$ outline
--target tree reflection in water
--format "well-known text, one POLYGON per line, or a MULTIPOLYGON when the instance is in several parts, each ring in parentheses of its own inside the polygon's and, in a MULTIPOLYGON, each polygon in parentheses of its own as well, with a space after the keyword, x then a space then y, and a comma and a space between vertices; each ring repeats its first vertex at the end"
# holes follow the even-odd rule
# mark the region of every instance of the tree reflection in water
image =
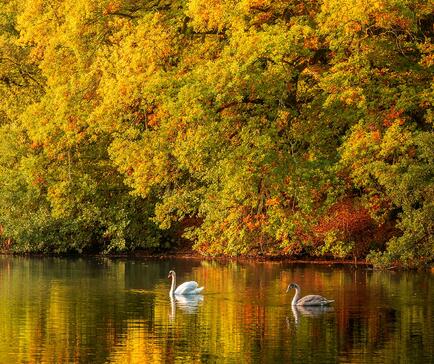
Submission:
POLYGON ((263 362, 289 363, 386 362, 429 362, 434 355, 433 341, 434 335, 434 282, 432 274, 424 272, 383 272, 332 266, 307 265, 276 262, 220 262, 193 260, 147 260, 65 259, 0 257, 0 363, 125 363, 226 362, 249 363, 263 362), (336 301, 330 307, 291 307, 290 298, 285 291, 290 281, 297 281, 309 291, 320 292, 336 301), (167 272, 173 268, 187 279, 206 282, 206 294, 169 300, 167 272))

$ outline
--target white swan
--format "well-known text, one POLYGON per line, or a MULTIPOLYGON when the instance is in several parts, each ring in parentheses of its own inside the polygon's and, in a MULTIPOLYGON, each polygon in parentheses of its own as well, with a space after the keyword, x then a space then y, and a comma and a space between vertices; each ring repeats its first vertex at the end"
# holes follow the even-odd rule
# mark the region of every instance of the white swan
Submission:
POLYGON ((194 281, 191 281, 185 282, 180 285, 175 289, 176 285, 176 275, 175 271, 171 270, 168 275, 168 278, 172 278, 172 282, 170 292, 169 290, 169 294, 170 296, 179 295, 195 295, 200 293, 204 288, 205 287, 198 287, 198 283, 194 281))
POLYGON ((302 298, 300 298, 301 292, 299 285, 295 283, 291 283, 288 287, 286 292, 288 292, 290 289, 295 288, 296 292, 292 300, 291 306, 320 306, 327 305, 333 302, 334 302, 334 300, 330 300, 323 297, 319 295, 309 295, 305 296, 302 298))

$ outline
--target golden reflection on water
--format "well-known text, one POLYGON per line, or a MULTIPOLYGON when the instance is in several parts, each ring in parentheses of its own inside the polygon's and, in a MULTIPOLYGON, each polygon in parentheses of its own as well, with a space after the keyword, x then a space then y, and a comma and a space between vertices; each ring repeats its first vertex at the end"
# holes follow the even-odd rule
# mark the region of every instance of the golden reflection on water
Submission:
POLYGON ((379 272, 370 270, 305 264, 235 262, 223 263, 193 260, 137 260, 81 259, 73 260, 0 257, 0 363, 165 363, 206 362, 239 363, 306 363, 429 362, 433 356, 434 323, 433 318, 433 275, 429 273, 401 272, 379 272), (295 281, 302 287, 302 294, 320 294, 335 301, 331 307, 290 307, 293 292, 285 293, 288 284, 295 281), (206 287, 201 296, 169 298, 170 284, 166 272, 175 268, 179 282, 194 280, 206 287))

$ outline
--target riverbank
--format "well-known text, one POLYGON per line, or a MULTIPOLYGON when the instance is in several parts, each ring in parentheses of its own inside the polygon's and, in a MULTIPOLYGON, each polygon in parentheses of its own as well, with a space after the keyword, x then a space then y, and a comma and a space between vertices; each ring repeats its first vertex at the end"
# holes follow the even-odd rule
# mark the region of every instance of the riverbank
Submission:
MULTIPOLYGON (((205 255, 196 251, 190 246, 179 247, 179 248, 155 251, 156 250, 138 250, 134 252, 126 253, 92 254, 90 256, 103 256, 114 259, 174 259, 203 260, 223 262, 277 262, 299 264, 307 264, 328 265, 332 266, 345 265, 357 266, 373 268, 372 264, 363 259, 351 260, 353 259, 342 259, 318 257, 310 257, 306 256, 300 257, 296 257, 285 255, 250 254, 234 256, 218 255, 205 255)), ((88 253, 82 256, 89 256, 88 253)))
MULTIPOLYGON (((354 259, 342 258, 301 256, 297 257, 285 255, 250 254, 236 256, 214 255, 214 256, 202 254, 196 251, 190 246, 182 246, 184 247, 173 248, 165 250, 138 250, 133 252, 121 253, 101 253, 96 252, 92 253, 64 253, 60 254, 48 253, 13 253, 9 251, 0 251, 0 255, 7 256, 46 257, 69 257, 73 258, 82 257, 103 257, 113 259, 148 259, 157 260, 172 259, 201 260, 216 261, 224 263, 229 262, 270 262, 296 264, 309 264, 335 266, 342 266, 363 267, 369 269, 378 269, 373 264, 363 259, 354 259)), ((427 270, 434 272, 434 262, 426 266, 417 267, 409 270, 427 270)), ((383 270, 401 270, 408 269, 397 264, 387 267, 381 269, 383 270)))
POLYGON ((110 253, 106 254, 100 253, 85 253, 81 254, 75 253, 70 254, 64 253, 65 254, 27 253, 14 253, 2 251, 0 255, 7 256, 49 257, 103 257, 115 259, 179 259, 210 260, 224 262, 234 261, 241 262, 277 262, 326 265, 342 265, 365 266, 373 267, 371 263, 366 262, 366 260, 337 259, 333 258, 302 257, 296 258, 285 255, 246 255, 232 256, 218 255, 216 256, 204 255, 192 249, 184 249, 162 251, 144 250, 126 253, 110 253))

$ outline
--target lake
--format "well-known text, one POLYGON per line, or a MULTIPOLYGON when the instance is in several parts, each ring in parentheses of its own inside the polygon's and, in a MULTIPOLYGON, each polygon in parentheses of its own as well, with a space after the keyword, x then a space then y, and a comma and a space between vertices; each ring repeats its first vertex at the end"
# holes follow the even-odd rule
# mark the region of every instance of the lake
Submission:
POLYGON ((60 258, 31 258, 0 256, 0 363, 309 363, 434 363, 434 274, 430 272, 411 272, 375 271, 363 268, 277 262, 223 262, 180 259, 164 259, 160 260, 91 258, 64 259, 60 258), (167 275, 170 269, 176 270, 178 283, 193 279, 205 287, 203 294, 195 298, 171 301, 168 294, 170 283, 167 275), (302 295, 319 294, 336 301, 327 309, 290 308, 294 291, 284 292, 291 281, 301 285, 302 295))

